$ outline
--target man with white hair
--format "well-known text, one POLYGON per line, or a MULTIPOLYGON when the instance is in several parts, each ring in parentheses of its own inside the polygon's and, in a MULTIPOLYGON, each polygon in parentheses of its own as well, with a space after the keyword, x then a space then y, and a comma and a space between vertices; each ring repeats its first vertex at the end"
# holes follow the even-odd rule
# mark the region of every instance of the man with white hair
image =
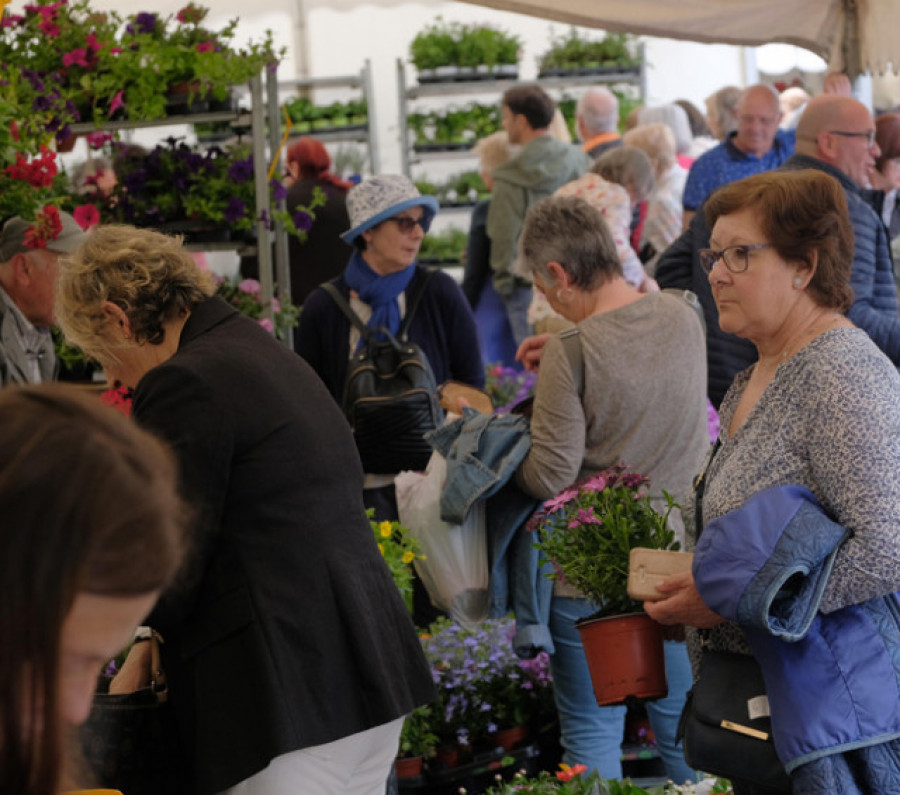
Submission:
POLYGON ((683 195, 684 214, 683 223, 685 230, 698 208, 716 188, 737 180, 779 167, 794 151, 795 138, 792 131, 783 131, 778 128, 781 117, 779 97, 776 91, 767 85, 758 84, 749 87, 743 92, 737 106, 738 129, 695 161, 690 170, 683 195))
POLYGON ((72 253, 86 236, 72 216, 53 207, 42 210, 42 222, 31 222, 16 215, 5 222, 0 233, 0 387, 12 384, 33 384, 55 380, 59 371, 49 327, 54 323, 55 284, 59 256, 72 253))
POLYGON ((579 137, 583 143, 581 148, 594 160, 608 150, 622 144, 622 140, 618 131, 619 111, 618 99, 613 93, 604 87, 593 87, 583 94, 578 101, 576 111, 576 126, 579 137))

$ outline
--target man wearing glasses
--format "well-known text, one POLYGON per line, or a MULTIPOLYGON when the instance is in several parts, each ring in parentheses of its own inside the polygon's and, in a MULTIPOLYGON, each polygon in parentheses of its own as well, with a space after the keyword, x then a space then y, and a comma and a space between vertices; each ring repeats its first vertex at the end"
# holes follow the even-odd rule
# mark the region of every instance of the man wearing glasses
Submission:
MULTIPOLYGON (((850 320, 865 331, 895 365, 900 365, 900 318, 888 237, 881 219, 868 203, 862 189, 867 188, 879 153, 871 114, 863 104, 850 97, 822 94, 810 101, 797 126, 797 153, 788 159, 781 168, 812 168, 825 172, 839 181, 845 192, 855 240, 851 279, 855 300, 847 315, 850 320)), ((717 408, 734 376, 756 360, 756 349, 748 341, 721 331, 707 276, 702 267, 700 251, 709 248, 710 232, 701 207, 687 230, 663 254, 659 261, 656 276, 660 287, 690 289, 698 294, 707 322, 708 395, 717 408)), ((739 271, 746 267, 746 252, 733 251, 726 254, 726 267, 739 271)))
POLYGON ((685 230, 696 211, 712 191, 725 184, 779 167, 794 151, 793 131, 778 130, 781 117, 779 96, 770 86, 759 84, 748 87, 742 94, 737 107, 738 128, 722 142, 705 153, 694 163, 689 172, 682 199, 684 210, 683 221, 685 230))

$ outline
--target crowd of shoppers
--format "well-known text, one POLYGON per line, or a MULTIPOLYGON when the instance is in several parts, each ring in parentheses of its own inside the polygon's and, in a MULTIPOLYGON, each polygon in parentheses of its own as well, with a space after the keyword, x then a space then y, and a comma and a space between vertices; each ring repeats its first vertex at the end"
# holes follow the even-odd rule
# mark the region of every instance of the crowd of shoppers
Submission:
MULTIPOLYGON (((417 583, 412 621, 383 563, 366 517, 397 519, 393 469, 364 470, 342 405, 350 362, 368 341, 404 335, 421 350, 436 381, 484 386, 487 336, 507 334, 505 355, 538 372, 528 452, 516 474, 517 487, 532 498, 550 499, 578 480, 620 462, 649 477, 654 500, 669 492, 686 506, 671 516, 673 529, 693 547, 703 535, 753 527, 752 506, 800 497, 823 520, 845 528, 814 606, 817 624, 790 648, 728 606, 711 585, 729 563, 700 543, 695 571, 669 578, 646 612, 663 624, 688 627, 688 650, 675 629, 665 647, 669 695, 646 706, 669 777, 692 779, 675 731, 703 646, 757 656, 770 691, 775 741, 794 793, 891 791, 900 781, 896 763, 900 720, 864 686, 875 669, 900 689, 891 665, 900 637, 886 618, 895 614, 897 548, 891 531, 900 486, 897 408, 900 320, 890 242, 900 235, 900 115, 877 119, 832 75, 822 96, 783 96, 795 120, 783 125, 780 98, 770 86, 726 87, 707 98, 707 117, 686 101, 640 109, 623 138, 616 96, 600 86, 583 93, 576 110, 577 143, 551 131, 559 109, 539 86, 515 85, 499 99, 504 130, 478 143, 483 178, 492 196, 473 211, 464 284, 417 265, 418 250, 440 207, 404 176, 381 173, 353 186, 334 173, 322 142, 303 137, 288 149, 289 209, 325 195, 305 245, 291 245, 292 296, 303 307, 293 352, 216 296, 214 284, 174 238, 129 227, 101 227, 86 236, 66 214, 47 249, 30 250, 23 218, 8 219, 0 236, 0 381, 37 385, 57 374, 48 328, 54 323, 116 382, 133 390, 132 422, 112 416, 91 399, 45 384, 0 393, 0 501, 20 532, 0 533, 8 589, 0 605, 0 631, 10 650, 0 667, 0 790, 49 795, 68 781, 65 728, 85 720, 99 664, 118 650, 141 619, 164 637, 163 654, 186 786, 191 793, 273 795, 291 792, 375 794, 385 790, 404 717, 435 694, 415 630, 437 615, 417 583), (853 729, 837 726, 813 688, 858 706, 853 729), (578 337, 585 378, 575 378, 563 342, 549 327, 578 337), (722 431, 710 453, 706 397, 721 411, 722 431), (691 505, 692 481, 703 470, 706 495, 699 514, 691 505), (478 309, 490 303, 503 328, 476 323, 478 309), (797 648, 817 673, 807 684, 795 668, 797 648), (360 320, 352 323, 324 282, 336 290, 360 320), (841 631, 872 655, 829 640, 841 631), (793 710, 809 714, 802 731, 784 716, 793 710), (697 294, 705 330, 684 290, 697 294)), ((575 620, 598 609, 580 593, 557 582, 549 608, 552 665, 565 761, 620 778, 624 707, 596 707, 575 620)), ((149 670, 149 643, 133 645, 119 687, 149 670)), ((736 794, 758 793, 752 782, 736 781, 736 794)), ((81 180, 98 191, 103 168, 81 180)))

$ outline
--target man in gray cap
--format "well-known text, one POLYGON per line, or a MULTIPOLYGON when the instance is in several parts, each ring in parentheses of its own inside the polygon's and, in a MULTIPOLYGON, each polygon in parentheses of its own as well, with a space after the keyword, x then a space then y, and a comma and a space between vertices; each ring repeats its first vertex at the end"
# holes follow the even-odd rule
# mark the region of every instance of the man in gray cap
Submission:
POLYGON ((39 383, 56 379, 58 368, 49 327, 55 322, 53 314, 58 257, 72 253, 85 238, 85 233, 71 215, 59 211, 61 227, 55 238, 46 240, 46 247, 35 248, 28 245, 29 232, 35 224, 16 215, 5 222, 0 233, 0 386, 16 383, 39 383))

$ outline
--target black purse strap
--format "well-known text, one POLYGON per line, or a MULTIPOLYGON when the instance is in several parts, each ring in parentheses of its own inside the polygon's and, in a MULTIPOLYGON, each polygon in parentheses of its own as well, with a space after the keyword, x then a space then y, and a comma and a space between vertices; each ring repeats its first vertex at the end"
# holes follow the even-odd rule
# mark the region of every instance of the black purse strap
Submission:
POLYGON ((699 539, 703 529, 703 504, 708 472, 721 446, 721 437, 716 439, 707 463, 702 472, 698 474, 694 481, 694 509, 695 531, 695 543, 699 539))
MULTIPOLYGON (((322 285, 323 289, 327 292, 338 307, 356 329, 367 343, 371 341, 373 330, 365 324, 359 316, 352 308, 347 300, 333 283, 327 282, 322 285)), ((423 277, 415 286, 407 298, 406 312, 396 335, 397 339, 405 342, 408 338, 408 329, 429 280, 434 272, 430 270, 425 270, 423 277)))

